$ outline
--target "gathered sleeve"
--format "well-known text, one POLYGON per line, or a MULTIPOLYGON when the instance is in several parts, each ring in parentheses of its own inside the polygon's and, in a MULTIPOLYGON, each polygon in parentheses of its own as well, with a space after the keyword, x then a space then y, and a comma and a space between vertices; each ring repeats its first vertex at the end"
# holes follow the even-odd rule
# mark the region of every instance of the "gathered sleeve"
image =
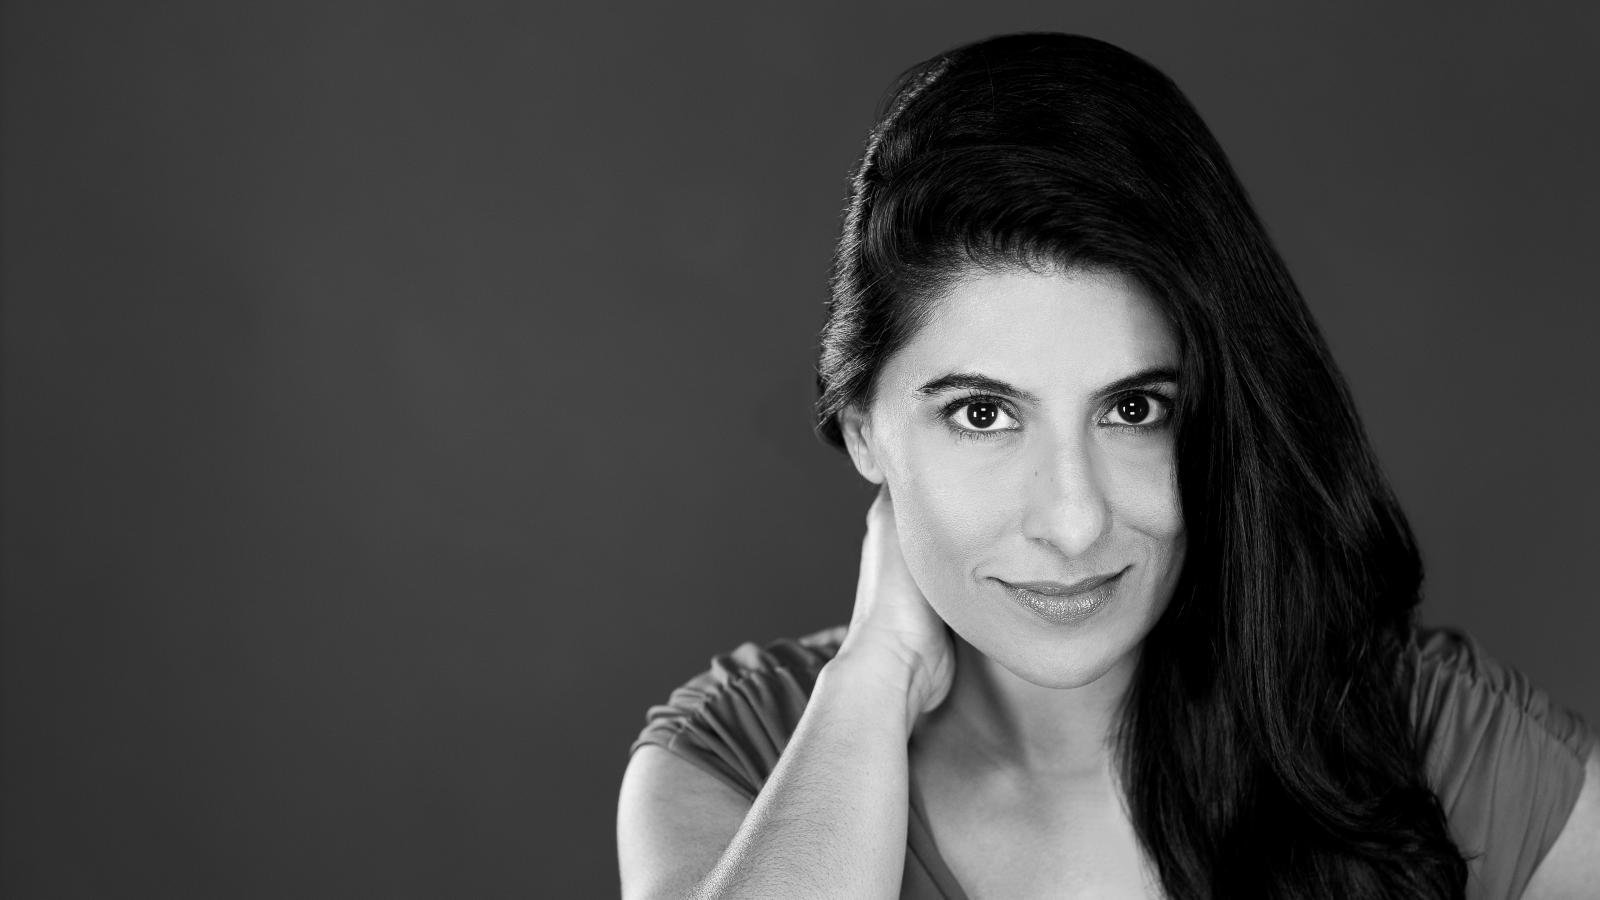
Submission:
POLYGON ((1409 648, 1417 669, 1411 709, 1420 745, 1425 748, 1426 774, 1445 811, 1453 836, 1469 863, 1468 900, 1513 900, 1521 895, 1533 873, 1563 829, 1583 787, 1585 762, 1596 742, 1596 734, 1581 716, 1556 702, 1519 671, 1486 655, 1475 640, 1454 628, 1419 629, 1409 648))
POLYGON ((666 703, 653 706, 646 713, 646 725, 628 750, 630 755, 643 745, 654 744, 695 765, 753 801, 771 773, 800 720, 820 670, 837 650, 846 626, 837 626, 797 639, 783 638, 761 646, 748 642, 712 658, 708 669, 672 691, 666 703))

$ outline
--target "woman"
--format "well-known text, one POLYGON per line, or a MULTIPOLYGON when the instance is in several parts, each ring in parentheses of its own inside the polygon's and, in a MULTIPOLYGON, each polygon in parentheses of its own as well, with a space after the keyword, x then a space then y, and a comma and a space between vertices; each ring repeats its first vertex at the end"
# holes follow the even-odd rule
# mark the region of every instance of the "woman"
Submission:
POLYGON ((866 145, 837 252, 818 368, 818 432, 881 489, 868 517, 855 607, 848 627, 731 652, 650 712, 621 787, 618 827, 624 894, 629 897, 1479 898, 1600 896, 1600 751, 1587 725, 1457 633, 1414 626, 1422 566, 1406 520, 1385 482, 1325 343, 1219 147, 1178 89, 1150 65, 1102 41, 1028 33, 994 38, 944 53, 908 71, 866 145))

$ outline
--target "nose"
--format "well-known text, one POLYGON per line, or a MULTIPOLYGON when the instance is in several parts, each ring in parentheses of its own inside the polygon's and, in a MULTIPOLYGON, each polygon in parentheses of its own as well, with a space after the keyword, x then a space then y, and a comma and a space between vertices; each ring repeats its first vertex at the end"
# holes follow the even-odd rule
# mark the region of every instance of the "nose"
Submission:
POLYGON ((1023 529, 1027 538, 1049 544, 1065 557, 1075 559, 1088 554, 1102 538, 1111 521, 1107 492, 1102 482, 1103 468, 1096 460, 1096 449, 1086 437, 1076 436, 1043 442, 1028 482, 1023 529))

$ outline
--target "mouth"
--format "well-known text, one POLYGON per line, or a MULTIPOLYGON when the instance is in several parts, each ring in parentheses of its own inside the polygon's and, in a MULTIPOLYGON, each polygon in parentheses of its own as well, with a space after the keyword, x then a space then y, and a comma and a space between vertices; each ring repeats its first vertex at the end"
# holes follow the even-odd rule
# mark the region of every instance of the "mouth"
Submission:
POLYGON ((1125 568, 1109 574, 1094 576, 1069 583, 1050 581, 1016 582, 994 579, 1012 589, 1052 598, 1079 597, 1119 577, 1127 570, 1125 568))
POLYGON ((1070 625, 1089 619, 1114 598, 1126 568, 1111 575, 1096 576, 1068 584, 1057 582, 1009 582, 994 578, 1020 606, 1030 611, 1040 619, 1052 625, 1070 625))

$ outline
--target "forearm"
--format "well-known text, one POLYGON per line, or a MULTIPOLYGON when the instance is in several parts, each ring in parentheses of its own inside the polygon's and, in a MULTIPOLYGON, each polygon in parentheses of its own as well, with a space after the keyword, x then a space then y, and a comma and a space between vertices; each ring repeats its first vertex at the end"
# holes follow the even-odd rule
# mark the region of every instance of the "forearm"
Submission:
POLYGON ((898 897, 904 864, 908 808, 908 723, 905 676, 894 665, 873 660, 837 658, 822 669, 800 723, 732 841, 695 896, 700 900, 729 900, 733 898, 858 898, 862 900, 891 900, 898 897))

